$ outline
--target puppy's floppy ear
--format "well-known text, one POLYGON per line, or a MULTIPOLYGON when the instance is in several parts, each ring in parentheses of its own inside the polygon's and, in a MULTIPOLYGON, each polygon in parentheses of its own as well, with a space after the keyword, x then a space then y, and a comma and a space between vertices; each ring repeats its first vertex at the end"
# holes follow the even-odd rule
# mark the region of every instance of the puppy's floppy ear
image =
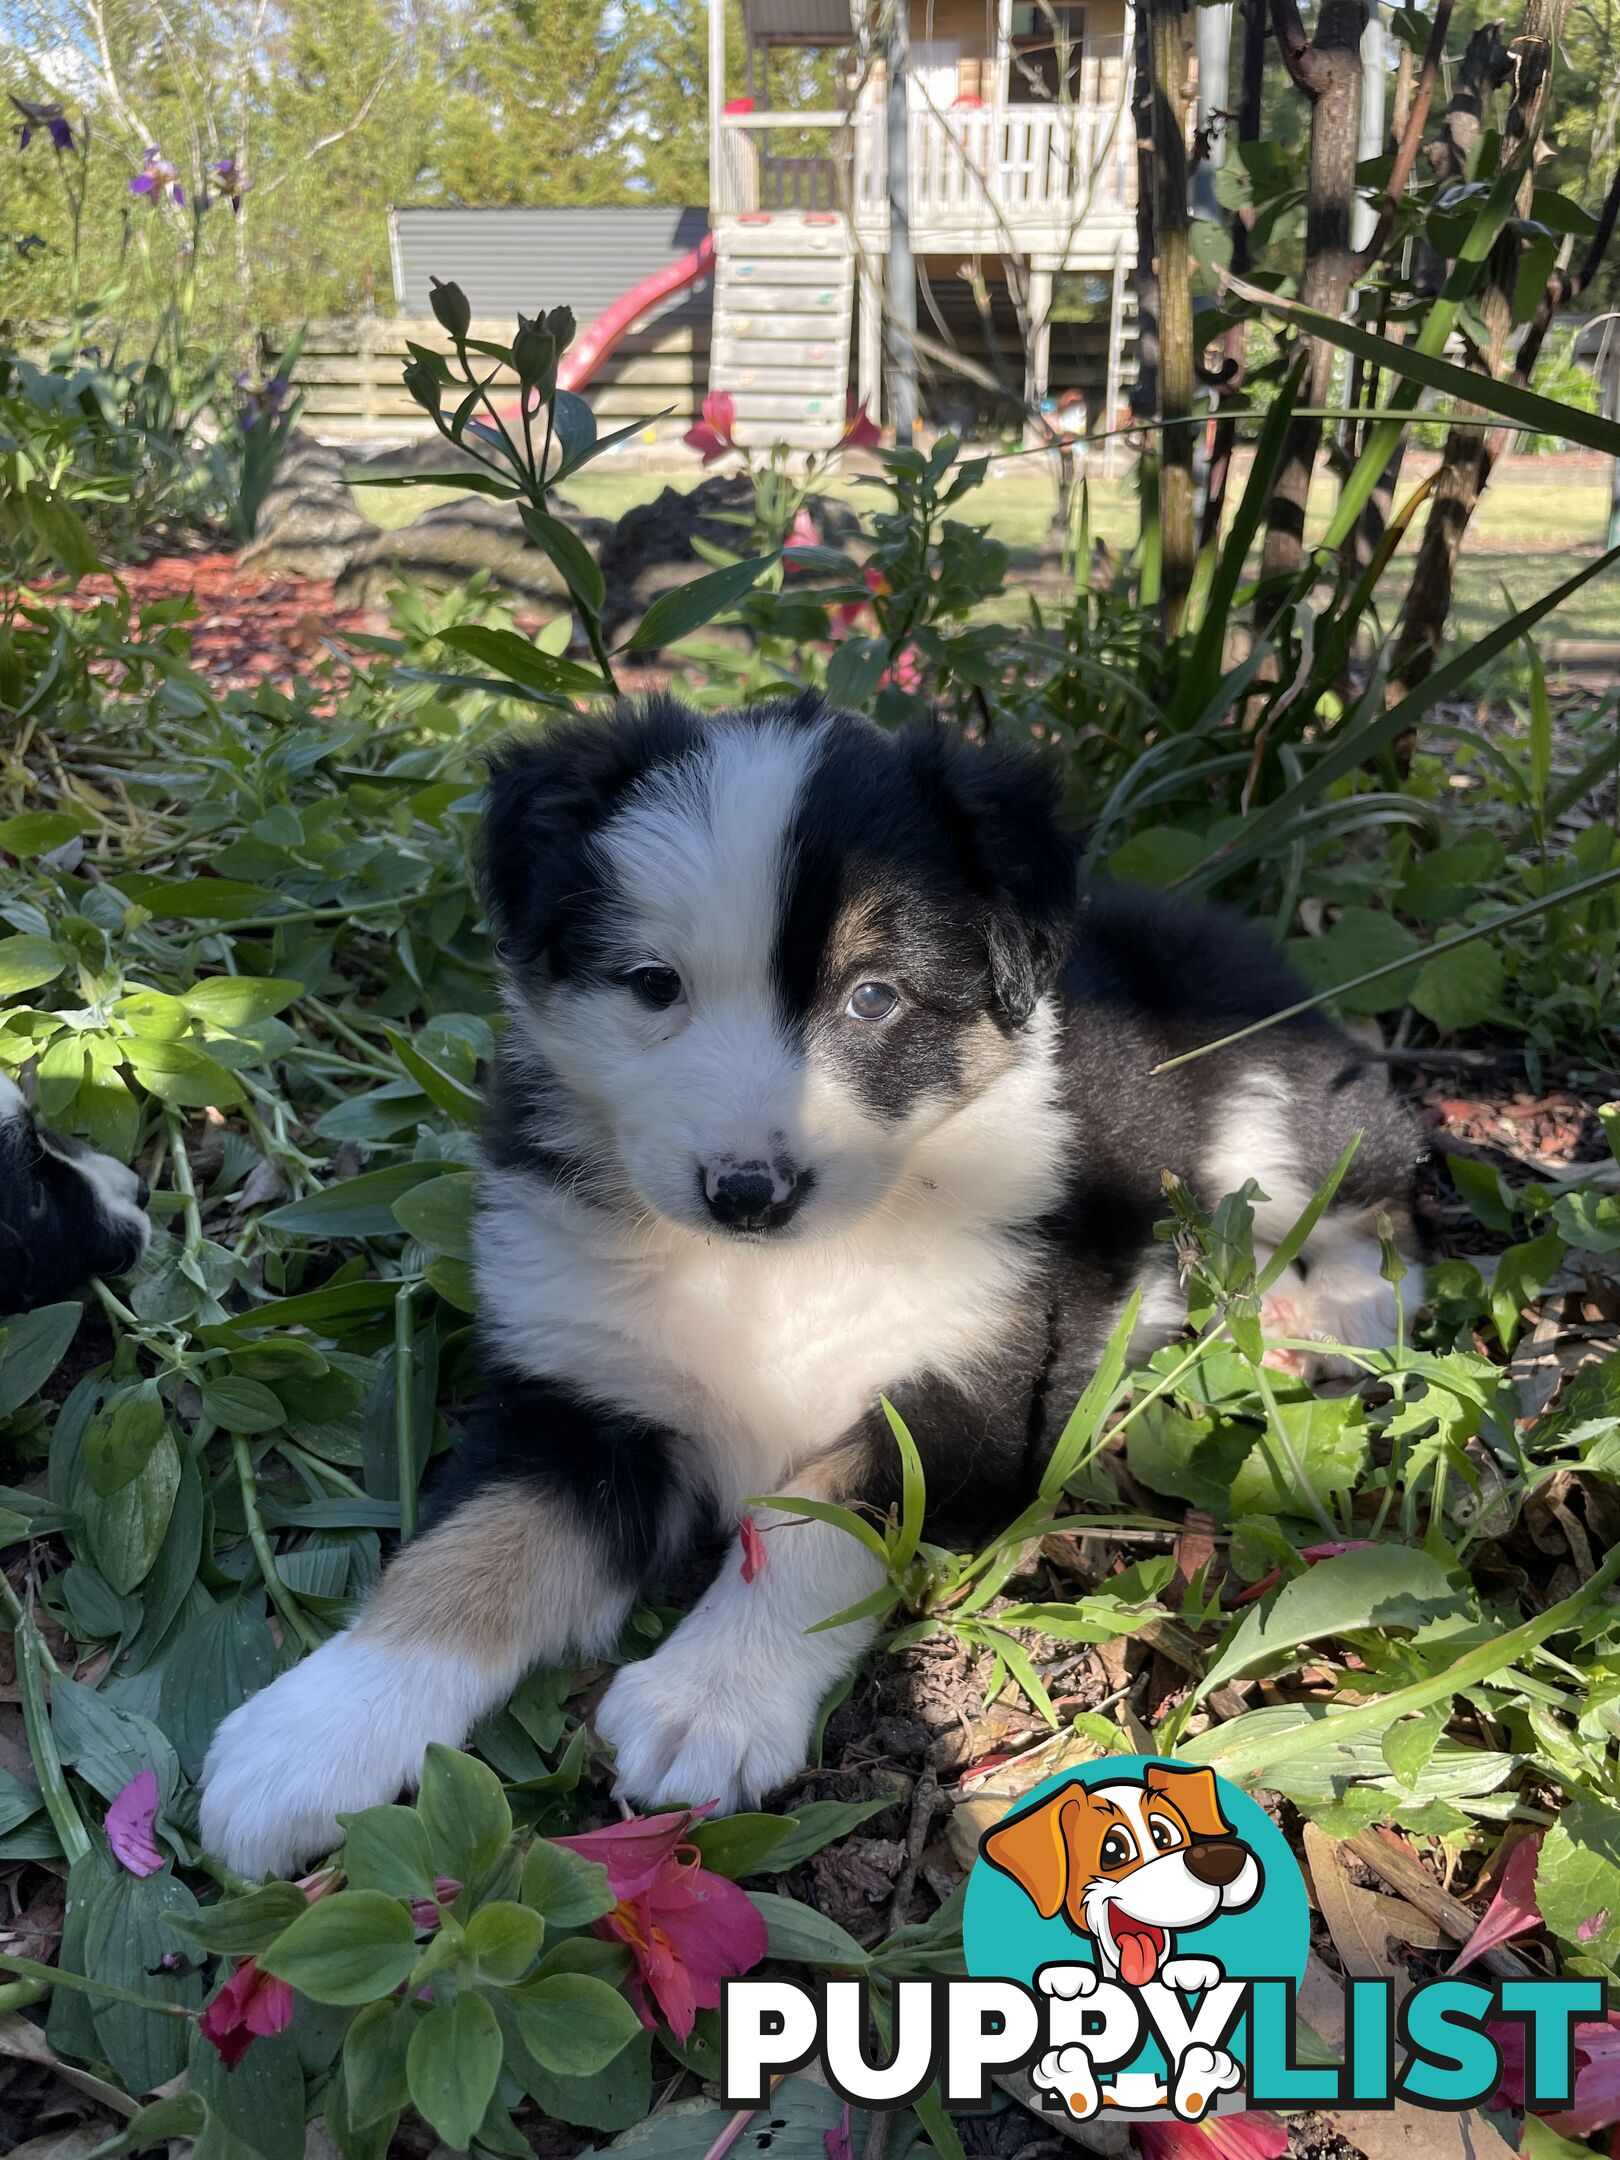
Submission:
POLYGON ((1031 1899, 1043 1919, 1052 1919, 1064 1905, 1069 1880, 1069 1846, 1064 1823, 1065 1811, 1075 1804, 1071 1793, 1063 1791, 1022 1812, 1009 1816, 984 1836, 980 1847, 983 1859, 1016 1881, 1031 1899))
POLYGON ((1236 1833, 1222 1811, 1214 1772, 1207 1767, 1148 1764, 1144 1780, 1149 1791, 1163 1794, 1177 1809, 1195 1839, 1232 1839, 1236 1833))
POLYGON ((994 744, 973 744, 942 727, 927 736, 934 790, 969 882, 985 901, 985 933, 994 997, 1004 1019, 1020 1026, 1053 983, 1071 944, 1078 899, 1078 843, 1060 822, 1056 768, 1052 763, 994 744))
POLYGON ((555 944, 568 902, 583 897, 593 883, 588 860, 590 840, 649 769, 684 755, 698 739, 698 717, 671 699, 658 697, 641 706, 620 705, 608 718, 558 720, 543 732, 514 738, 497 747, 490 758, 482 833, 482 873, 487 904, 507 960, 531 966, 555 944))

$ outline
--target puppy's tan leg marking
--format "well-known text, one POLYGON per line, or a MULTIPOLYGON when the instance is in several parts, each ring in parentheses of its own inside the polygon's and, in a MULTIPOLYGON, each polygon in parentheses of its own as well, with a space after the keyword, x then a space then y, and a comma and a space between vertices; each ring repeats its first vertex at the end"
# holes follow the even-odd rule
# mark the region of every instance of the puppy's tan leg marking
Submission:
POLYGON ((417 1782, 428 1744, 462 1745, 477 1722, 498 1706, 530 1666, 611 1644, 634 1594, 615 1580, 594 1534, 567 1502, 542 1497, 516 1482, 479 1493, 403 1550, 387 1571, 359 1621, 233 1712, 219 1728, 205 1764, 200 1820, 204 1846, 243 1875, 285 1871, 334 1847, 342 1834, 337 1816, 386 1802, 417 1782))

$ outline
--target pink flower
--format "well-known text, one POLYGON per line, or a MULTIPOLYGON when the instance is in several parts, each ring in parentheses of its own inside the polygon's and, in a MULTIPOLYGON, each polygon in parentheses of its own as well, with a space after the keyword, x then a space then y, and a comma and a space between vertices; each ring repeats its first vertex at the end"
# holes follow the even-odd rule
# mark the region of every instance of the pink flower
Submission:
POLYGON ((784 544, 784 565, 789 574, 797 567, 794 557, 795 550, 820 547, 821 541, 807 506, 801 505, 796 513, 784 544))
POLYGON ((592 1924, 600 1939, 625 1943, 633 1957, 630 1996, 645 2027, 656 2027, 648 1995, 678 2040, 690 2036, 698 2009, 719 2007, 721 1981, 752 1969, 766 1954, 767 1930, 758 1909, 738 1886, 702 1867, 698 1850, 687 1841, 692 1823, 718 1803, 703 1808, 633 1819, 590 1832, 557 1838, 554 1842, 608 1868, 608 1886, 617 1901, 614 1910, 592 1924))
POLYGON ((846 2102, 842 2110, 838 2123, 824 2133, 823 2140, 827 2160, 854 2160, 850 2104, 846 2102))
MULTIPOLYGON (((1541 2117, 1553 2130, 1568 2138, 1583 2139, 1620 2121, 1620 2013, 1611 2012, 1607 2020, 1576 2025, 1573 2033, 1576 2069, 1571 2108, 1541 2117)), ((1502 2058, 1501 2084, 1487 2105, 1523 2109, 1525 2096, 1525 2027, 1518 2023, 1488 2025, 1487 2029, 1502 2058)))
POLYGON ((1492 1900, 1451 1967, 1452 1974, 1460 1972, 1485 1951, 1542 1925, 1535 1889, 1541 1841, 1541 1832, 1522 1838, 1511 1850, 1492 1900))
POLYGON ((890 667, 880 679, 880 687, 894 686, 907 693, 917 693, 922 687, 924 679, 922 660, 914 643, 907 642, 895 655, 890 667))
POLYGON ((714 462, 736 446, 733 437, 735 418, 734 400, 728 392, 710 392, 702 402, 700 420, 682 437, 685 443, 700 453, 704 466, 714 462))
POLYGON ((868 415, 864 404, 857 404, 855 392, 851 390, 846 393, 846 421, 840 447, 857 448, 870 448, 881 444, 881 431, 868 415))
POLYGON ((264 1972, 252 1956, 239 1959, 232 1976, 203 2011, 200 2023, 202 2033, 213 2045, 227 2069, 234 2068, 256 2038, 269 2036, 286 2029, 294 2013, 294 1997, 291 1985, 264 1972))
POLYGON ((743 1556, 740 1571, 744 1583, 751 1584, 764 1569, 767 1555, 763 1538, 752 1516, 745 1513, 740 1522, 739 1533, 743 1556))
POLYGON ((1141 2122, 1133 2125, 1140 2150, 1147 2160, 1218 2160, 1279 2160, 1289 2150, 1286 2127, 1276 2115, 1263 2110, 1223 2115, 1212 2115, 1196 2126, 1175 2121, 1141 2122))
MULTIPOLYGON (((199 2029, 217 2050, 226 2068, 233 2069, 255 2040, 284 2030, 291 2021, 295 2005, 292 1985, 263 1971, 253 1955, 237 1960, 231 1977, 202 2012, 199 2029)), ((336 1889, 342 1880, 341 1870, 329 1866, 298 1880, 297 1885, 310 1905, 336 1889)))
POLYGON ((433 1899, 414 1899, 409 1904, 413 1922, 418 1929, 429 1932, 436 1930, 442 1922, 442 1907, 453 1902, 464 1887, 457 1879, 439 1875, 435 1880, 433 1899))
POLYGON ((161 1871, 165 1860, 155 1844, 153 1831, 159 1798, 158 1780, 155 1770, 147 1767, 126 1784, 109 1805, 104 1820, 104 1830, 113 1853, 123 1867, 136 1877, 146 1877, 161 1871))

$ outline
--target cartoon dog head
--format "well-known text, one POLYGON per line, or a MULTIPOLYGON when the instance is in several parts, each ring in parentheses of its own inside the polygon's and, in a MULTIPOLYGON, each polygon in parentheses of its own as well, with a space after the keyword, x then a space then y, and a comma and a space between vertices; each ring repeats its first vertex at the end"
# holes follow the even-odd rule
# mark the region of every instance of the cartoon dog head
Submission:
POLYGON ((1241 1910, 1254 1902, 1262 1886, 1261 1865, 1222 1814, 1214 1772, 1206 1768, 1151 1764, 1142 1780, 1069 1787, 1005 1819, 982 1841, 983 1858, 1016 1881, 1047 1920, 1061 1914, 1071 1931, 1091 1938, 1101 1970, 1133 1987, 1148 1985, 1173 1951, 1175 1934, 1198 1928, 1223 1911, 1241 1910))

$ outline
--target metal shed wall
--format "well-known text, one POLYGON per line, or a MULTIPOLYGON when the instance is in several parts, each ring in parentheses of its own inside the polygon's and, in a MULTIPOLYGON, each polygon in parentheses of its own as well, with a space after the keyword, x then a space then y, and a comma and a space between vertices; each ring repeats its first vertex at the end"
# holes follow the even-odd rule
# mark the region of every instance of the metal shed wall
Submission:
MULTIPOLYGON (((698 246, 709 227, 706 210, 632 205, 525 209, 400 208, 391 213, 396 304, 402 316, 428 316, 431 275, 460 283, 478 317, 536 313, 558 304, 569 304, 582 328, 630 286, 698 246)), ((661 321, 708 314, 707 284, 672 300, 654 319, 661 321)))

